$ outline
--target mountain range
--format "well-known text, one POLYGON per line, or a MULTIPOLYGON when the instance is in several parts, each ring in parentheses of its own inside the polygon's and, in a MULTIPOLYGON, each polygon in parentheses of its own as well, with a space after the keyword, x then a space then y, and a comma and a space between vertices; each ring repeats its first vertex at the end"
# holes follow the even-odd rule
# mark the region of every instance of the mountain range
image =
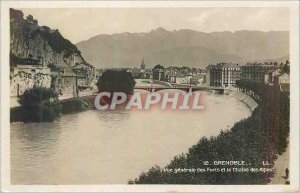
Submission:
POLYGON ((139 67, 143 57, 147 67, 152 67, 159 63, 165 67, 172 66, 205 67, 209 64, 215 64, 219 62, 234 62, 242 64, 247 62, 256 61, 263 61, 289 57, 289 31, 270 31, 266 32, 260 31, 250 31, 246 30, 231 32, 230 31, 206 33, 188 29, 169 31, 161 27, 146 33, 124 33, 108 35, 106 34, 101 34, 76 44, 82 55, 86 61, 92 64, 97 68, 126 67, 139 67))

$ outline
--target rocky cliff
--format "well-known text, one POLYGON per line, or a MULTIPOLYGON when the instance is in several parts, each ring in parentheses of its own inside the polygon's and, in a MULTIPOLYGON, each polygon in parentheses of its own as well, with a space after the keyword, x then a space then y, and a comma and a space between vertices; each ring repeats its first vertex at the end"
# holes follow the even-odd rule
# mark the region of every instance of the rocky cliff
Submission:
POLYGON ((85 63, 85 62, 80 52, 75 45, 68 40, 63 37, 58 30, 53 30, 46 26, 39 26, 38 21, 33 18, 30 14, 25 19, 22 11, 10 9, 10 57, 10 65, 23 64, 36 64, 38 63, 43 64, 52 68, 64 68, 69 69, 77 63, 85 63))

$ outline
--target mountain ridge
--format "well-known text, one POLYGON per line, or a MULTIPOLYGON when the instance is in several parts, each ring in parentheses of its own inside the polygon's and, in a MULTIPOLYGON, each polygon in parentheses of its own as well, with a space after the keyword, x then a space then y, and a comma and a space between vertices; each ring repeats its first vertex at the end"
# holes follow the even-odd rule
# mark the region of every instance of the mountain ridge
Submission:
POLYGON ((158 30, 163 30, 167 32, 193 32, 207 34, 213 34, 224 33, 228 33, 232 34, 242 32, 260 32, 264 33, 273 32, 278 32, 289 33, 289 31, 287 30, 285 31, 281 30, 277 31, 273 30, 266 31, 256 30, 243 30, 227 31, 229 30, 221 31, 217 31, 209 32, 199 31, 191 29, 185 28, 187 29, 170 30, 166 30, 166 29, 162 27, 159 27, 157 28, 148 32, 127 32, 129 31, 119 33, 107 34, 100 34, 96 35, 84 40, 82 40, 74 44, 77 44, 88 41, 95 38, 103 36, 121 36, 126 34, 127 36, 130 35, 145 35, 158 30))
POLYGON ((181 66, 198 67, 203 68, 210 64, 214 64, 218 62, 229 62, 244 63, 250 61, 260 61, 285 56, 289 54, 289 31, 267 31, 269 32, 259 31, 244 30, 232 32, 230 31, 218 32, 201 32, 189 29, 184 29, 169 31, 161 27, 149 32, 131 33, 127 32, 114 34, 110 35, 106 34, 100 34, 89 39, 80 42, 76 44, 85 59, 89 62, 93 64, 98 68, 123 67, 139 67, 143 57, 147 67, 152 67, 159 63, 166 67, 176 65, 181 66))

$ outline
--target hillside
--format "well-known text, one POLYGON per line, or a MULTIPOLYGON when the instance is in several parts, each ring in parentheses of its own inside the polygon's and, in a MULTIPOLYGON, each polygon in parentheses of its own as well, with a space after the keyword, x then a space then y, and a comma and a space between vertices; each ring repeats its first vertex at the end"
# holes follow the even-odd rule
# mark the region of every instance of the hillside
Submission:
POLYGON ((264 62, 277 62, 278 64, 282 63, 285 63, 287 59, 288 61, 290 58, 290 56, 288 55, 278 58, 272 59, 270 59, 265 60, 264 62))
POLYGON ((85 62, 80 52, 75 45, 68 40, 63 37, 58 30, 53 30, 46 26, 39 26, 37 21, 30 15, 25 18, 22 12, 18 10, 10 9, 10 57, 11 55, 10 61, 11 65, 22 64, 36 64, 41 63, 48 66, 52 68, 70 68, 76 64, 74 63, 80 63, 85 62))
POLYGON ((256 60, 263 60, 282 57, 289 54, 289 32, 285 31, 272 31, 268 32, 256 31, 217 32, 207 33, 186 29, 175 31, 168 31, 162 28, 159 28, 148 33, 125 33, 109 35, 102 34, 76 44, 85 59, 89 62, 94 64, 96 68, 119 67, 139 66, 144 56, 147 67, 152 67, 159 63, 167 67, 172 65, 196 67, 204 67, 209 64, 213 64, 217 62, 236 62, 241 63, 256 60))

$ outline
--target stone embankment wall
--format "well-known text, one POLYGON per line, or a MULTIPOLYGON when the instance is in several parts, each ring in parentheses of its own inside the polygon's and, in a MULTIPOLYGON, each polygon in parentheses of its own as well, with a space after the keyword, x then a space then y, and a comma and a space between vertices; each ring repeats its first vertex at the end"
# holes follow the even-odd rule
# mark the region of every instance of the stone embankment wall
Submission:
MULTIPOLYGON (((94 104, 95 95, 94 97, 93 95, 91 96, 78 97, 74 98, 66 99, 59 101, 59 105, 61 105, 61 115, 68 114, 76 113, 95 109, 94 104)), ((22 114, 21 107, 12 107, 14 108, 10 108, 10 122, 22 122, 22 114)))
POLYGON ((230 90, 224 90, 224 94, 231 96, 236 98, 242 102, 247 106, 248 106, 251 111, 253 111, 258 105, 255 101, 255 100, 251 98, 251 97, 246 94, 242 92, 230 90))

